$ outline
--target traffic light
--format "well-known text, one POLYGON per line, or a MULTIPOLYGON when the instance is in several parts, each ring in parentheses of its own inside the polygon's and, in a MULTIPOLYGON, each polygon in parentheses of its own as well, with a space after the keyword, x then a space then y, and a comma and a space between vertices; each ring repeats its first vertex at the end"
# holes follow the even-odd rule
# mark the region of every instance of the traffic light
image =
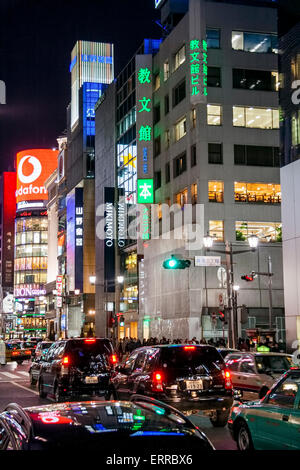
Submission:
POLYGON ((121 316, 119 322, 120 327, 123 327, 125 323, 124 316, 121 316))
POLYGON ((255 276, 253 275, 244 275, 240 277, 242 278, 241 279, 246 281, 248 282, 252 282, 254 280, 255 276))
POLYGON ((219 310, 219 312, 218 312, 220 317, 219 317, 222 322, 225 322, 226 321, 225 314, 223 311, 219 310))
POLYGON ((171 255, 171 258, 164 261, 163 264, 163 268, 168 269, 184 269, 190 267, 191 263, 191 261, 189 260, 179 259, 177 258, 173 255, 171 255))

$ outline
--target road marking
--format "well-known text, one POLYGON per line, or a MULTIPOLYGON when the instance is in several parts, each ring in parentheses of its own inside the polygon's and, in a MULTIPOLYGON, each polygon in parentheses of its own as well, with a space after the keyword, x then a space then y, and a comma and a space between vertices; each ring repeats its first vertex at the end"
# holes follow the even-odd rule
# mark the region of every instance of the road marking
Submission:
POLYGON ((25 371, 17 371, 18 374, 21 374, 27 376, 25 377, 29 377, 29 373, 25 371))
POLYGON ((14 379, 17 379, 18 377, 17 375, 7 372, 2 372, 0 373, 6 377, 14 379))
POLYGON ((36 395, 39 395, 39 392, 33 390, 24 386, 19 384, 20 383, 12 382, 11 383, 16 386, 32 393, 36 395))

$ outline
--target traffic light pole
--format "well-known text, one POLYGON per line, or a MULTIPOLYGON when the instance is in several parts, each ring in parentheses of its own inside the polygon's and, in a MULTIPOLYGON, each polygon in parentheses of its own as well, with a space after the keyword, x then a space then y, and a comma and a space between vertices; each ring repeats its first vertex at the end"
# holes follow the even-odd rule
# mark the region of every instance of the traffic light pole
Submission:
POLYGON ((266 272, 258 272, 252 271, 252 275, 268 276, 268 281, 269 301, 269 328, 272 329, 272 308, 273 310, 272 301, 272 277, 274 274, 272 271, 272 263, 271 256, 269 256, 268 259, 268 271, 266 272))
POLYGON ((235 255, 252 252, 256 252, 256 248, 253 248, 245 250, 239 250, 233 251, 231 242, 225 241, 225 250, 219 250, 212 248, 207 248, 206 250, 221 254, 226 254, 226 262, 227 284, 227 308, 229 312, 228 321, 228 341, 229 347, 235 349, 237 346, 237 308, 235 308, 235 302, 233 286, 234 284, 233 261, 233 256, 235 255))

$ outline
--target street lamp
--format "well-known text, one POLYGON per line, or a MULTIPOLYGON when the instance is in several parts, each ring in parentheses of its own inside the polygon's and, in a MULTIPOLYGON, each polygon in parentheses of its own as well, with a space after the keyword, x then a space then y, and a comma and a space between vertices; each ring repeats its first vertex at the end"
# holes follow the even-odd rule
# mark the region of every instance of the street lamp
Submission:
POLYGON ((227 241, 225 243, 225 250, 213 249, 213 238, 208 233, 203 239, 204 246, 207 251, 211 251, 222 254, 226 254, 226 262, 227 294, 228 300, 227 304, 227 308, 230 314, 228 320, 228 333, 229 347, 236 348, 237 332, 237 327, 236 318, 237 314, 236 303, 236 297, 239 286, 234 286, 233 267, 233 256, 239 254, 252 252, 256 251, 258 244, 258 237, 254 235, 254 234, 248 237, 248 242, 251 249, 245 249, 233 251, 232 243, 227 241))
POLYGON ((118 277, 117 275, 117 281, 120 285, 121 284, 124 282, 124 276, 119 275, 118 277))
POLYGON ((239 285, 235 285, 234 284, 233 289, 235 292, 239 291, 240 287, 239 285))
POLYGON ((80 289, 75 289, 74 292, 75 295, 79 295, 80 293, 80 289))

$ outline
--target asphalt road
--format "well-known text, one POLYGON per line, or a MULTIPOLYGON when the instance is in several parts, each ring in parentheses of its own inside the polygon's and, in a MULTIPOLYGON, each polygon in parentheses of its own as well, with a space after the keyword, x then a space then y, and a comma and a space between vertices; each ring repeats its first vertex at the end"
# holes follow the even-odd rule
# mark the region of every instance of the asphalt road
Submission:
MULTIPOLYGON (((37 388, 30 386, 28 372, 29 366, 29 362, 25 362, 21 365, 17 365, 16 363, 11 363, 4 366, 0 366, 0 412, 10 403, 14 402, 19 404, 24 407, 51 403, 51 400, 47 399, 41 399, 38 394, 37 388)), ((199 414, 190 416, 190 418, 207 436, 211 441, 217 450, 236 450, 237 446, 231 437, 227 427, 223 428, 214 428, 211 424, 209 418, 199 414)))

